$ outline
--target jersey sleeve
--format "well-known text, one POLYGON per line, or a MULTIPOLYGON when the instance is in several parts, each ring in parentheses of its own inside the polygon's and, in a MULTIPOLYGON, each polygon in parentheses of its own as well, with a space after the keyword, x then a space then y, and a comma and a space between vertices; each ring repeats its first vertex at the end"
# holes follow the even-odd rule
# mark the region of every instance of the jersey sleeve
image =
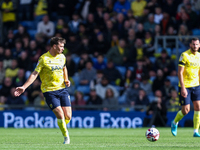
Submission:
POLYGON ((39 74, 42 69, 43 67, 44 62, 43 64, 43 59, 40 57, 36 66, 35 71, 37 71, 39 74))
POLYGON ((185 67, 187 58, 186 57, 184 53, 182 53, 179 59, 179 66, 185 67))

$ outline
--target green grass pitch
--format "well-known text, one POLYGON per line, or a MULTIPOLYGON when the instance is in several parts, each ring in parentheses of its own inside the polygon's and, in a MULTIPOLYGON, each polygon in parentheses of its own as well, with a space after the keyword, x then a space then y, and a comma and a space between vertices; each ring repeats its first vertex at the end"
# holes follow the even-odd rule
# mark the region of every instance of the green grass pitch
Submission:
POLYGON ((158 141, 154 142, 150 142, 146 139, 145 134, 147 128, 125 129, 102 129, 98 128, 90 129, 69 129, 71 144, 67 145, 62 144, 63 140, 64 140, 59 129, 17 129, 9 128, 5 129, 0 127, 0 150, 5 149, 12 150, 10 149, 19 150, 28 150, 32 149, 36 150, 45 149, 53 149, 51 150, 60 149, 95 150, 172 150, 170 149, 177 150, 183 150, 183 149, 187 150, 200 149, 200 138, 193 138, 193 128, 178 128, 178 133, 177 137, 173 137, 171 133, 170 128, 157 128, 160 133, 160 137, 158 141))

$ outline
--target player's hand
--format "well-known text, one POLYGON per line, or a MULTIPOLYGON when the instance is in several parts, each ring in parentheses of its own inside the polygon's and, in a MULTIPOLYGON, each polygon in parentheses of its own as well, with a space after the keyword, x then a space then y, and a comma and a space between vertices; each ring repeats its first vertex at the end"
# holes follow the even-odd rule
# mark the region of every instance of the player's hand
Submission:
POLYGON ((14 96, 20 96, 25 90, 26 89, 22 86, 23 87, 17 87, 14 92, 14 96))
POLYGON ((187 97, 188 93, 186 89, 187 88, 181 88, 181 94, 185 99, 187 97))
POLYGON ((65 82, 67 87, 70 87, 71 83, 69 80, 66 80, 65 82))

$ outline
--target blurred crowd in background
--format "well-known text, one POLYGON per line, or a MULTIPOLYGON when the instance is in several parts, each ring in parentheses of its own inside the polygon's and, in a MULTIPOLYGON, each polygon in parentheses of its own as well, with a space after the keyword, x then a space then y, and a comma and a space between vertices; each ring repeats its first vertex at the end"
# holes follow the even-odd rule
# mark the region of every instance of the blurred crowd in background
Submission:
MULTIPOLYGON (((118 106, 127 106, 124 110, 144 111, 144 107, 134 107, 137 106, 147 106, 146 114, 153 114, 155 110, 160 112, 161 116, 166 116, 167 111, 177 111, 178 107, 167 107, 170 106, 178 106, 179 100, 177 92, 178 88, 177 65, 175 61, 176 57, 174 50, 175 44, 175 40, 167 40, 167 49, 163 49, 162 41, 159 42, 160 53, 156 53, 155 44, 154 40, 156 36, 179 36, 180 52, 188 49, 190 40, 180 36, 195 35, 200 35, 200 0, 55 0, 1 0, 1 8, 2 33, 0 37, 0 105, 6 104, 11 105, 24 104, 27 106, 45 106, 45 101, 40 89, 41 82, 39 78, 30 86, 22 96, 18 97, 14 97, 13 92, 17 86, 21 86, 26 80, 35 67, 39 57, 50 49, 49 41, 52 36, 62 37, 66 39, 64 54, 67 60, 67 67, 71 83, 71 87, 68 89, 71 96, 72 106, 102 106, 93 108, 73 107, 74 110, 120 110, 118 106)), ((5 110, 2 106, 0 109, 5 110)))

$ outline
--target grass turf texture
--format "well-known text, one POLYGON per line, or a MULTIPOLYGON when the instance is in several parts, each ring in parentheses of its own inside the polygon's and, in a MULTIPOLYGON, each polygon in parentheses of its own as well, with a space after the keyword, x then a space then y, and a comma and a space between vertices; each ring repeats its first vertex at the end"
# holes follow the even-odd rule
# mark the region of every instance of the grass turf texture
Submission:
POLYGON ((69 129, 71 144, 67 145, 62 144, 63 140, 64 140, 59 129, 17 129, 9 128, 5 129, 0 127, 0 149, 16 149, 14 150, 21 149, 27 149, 25 150, 34 149, 53 149, 51 150, 60 149, 69 149, 100 150, 134 150, 132 149, 139 150, 157 150, 161 149, 164 150, 168 150, 175 149, 173 150, 181 149, 179 150, 188 149, 192 150, 195 149, 200 149, 200 138, 193 138, 193 128, 178 128, 178 133, 177 137, 173 137, 171 133, 170 128, 157 128, 160 133, 160 137, 158 141, 154 142, 150 142, 146 139, 145 134, 147 128, 125 129, 101 129, 97 128, 91 129, 69 129))

